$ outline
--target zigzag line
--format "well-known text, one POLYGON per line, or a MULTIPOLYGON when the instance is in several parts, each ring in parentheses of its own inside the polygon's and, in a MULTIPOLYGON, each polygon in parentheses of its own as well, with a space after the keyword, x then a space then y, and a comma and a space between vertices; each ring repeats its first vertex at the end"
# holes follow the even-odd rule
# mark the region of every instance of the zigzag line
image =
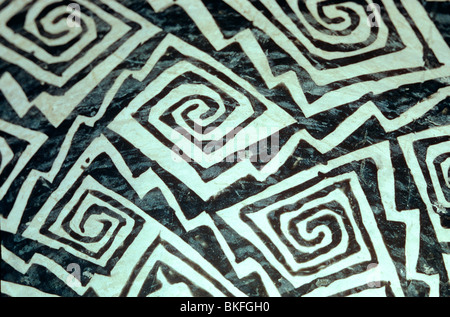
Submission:
MULTIPOLYGON (((393 168, 390 158, 387 154, 390 153, 389 142, 386 141, 358 150, 330 161, 325 165, 319 165, 290 177, 284 180, 280 183, 272 186, 262 192, 235 205, 223 210, 218 213, 224 219, 243 207, 251 204, 257 201, 263 197, 269 197, 291 187, 290 184, 297 184, 316 177, 321 173, 326 173, 339 166, 345 165, 347 162, 359 161, 369 158, 373 159, 378 168, 378 179, 380 195, 382 203, 386 212, 386 217, 388 221, 405 223, 406 227, 405 251, 406 259, 406 278, 412 280, 424 280, 430 287, 430 296, 439 296, 439 274, 429 275, 418 273, 416 267, 419 258, 420 238, 420 211, 416 209, 399 211, 396 207, 395 200, 395 180, 392 172, 393 168)), ((248 229, 249 234, 251 234, 251 229, 248 229)))
MULTIPOLYGON (((100 154, 105 153, 112 159, 115 165, 124 177, 138 194, 142 198, 151 190, 164 184, 160 178, 151 170, 149 170, 137 178, 133 177, 131 172, 120 154, 108 140, 103 135, 95 139, 67 174, 65 181, 61 183, 60 188, 65 188, 67 182, 71 182, 74 178, 78 178, 81 174, 87 158, 92 162, 100 154)), ((230 290, 233 294, 242 296, 244 294, 238 290, 215 269, 210 263, 205 260, 194 250, 186 243, 182 241, 179 237, 164 227, 160 225, 143 212, 133 207, 132 208, 128 202, 127 206, 139 214, 150 223, 142 230, 146 232, 140 234, 136 239, 145 239, 140 243, 135 241, 130 247, 135 247, 139 249, 132 252, 143 252, 140 246, 145 240, 147 244, 153 235, 155 239, 159 235, 184 253, 189 252, 191 258, 196 259, 198 263, 202 263, 202 268, 230 290)), ((46 218, 51 210, 51 204, 59 200, 64 193, 57 190, 55 193, 46 203, 26 230, 23 235, 33 239, 40 236, 38 232, 40 220, 46 218)), ((112 281, 105 281, 103 276, 95 275, 86 287, 90 286, 98 292, 107 292, 107 288, 100 287, 112 281)), ((131 260, 128 255, 128 261, 123 260, 119 262, 114 269, 122 272, 126 272, 133 268, 129 264, 139 259, 133 255, 131 260), (126 267, 121 267, 121 263, 126 267)), ((179 207, 174 209, 176 210, 176 215, 180 217, 182 222, 186 221, 179 207)), ((162 189, 164 196, 171 192, 165 185, 162 189)), ((119 280, 127 276, 126 274, 120 274, 116 276, 119 280)), ((112 277, 105 277, 109 280, 112 277)), ((113 289, 115 293, 118 289, 113 289)), ((127 251, 129 255, 131 251, 127 251)), ((81 292, 87 288, 79 291, 81 292)))
POLYGON ((36 170, 32 170, 25 181, 20 190, 15 203, 7 219, 0 217, 0 224, 1 230, 13 233, 15 233, 19 227, 22 216, 26 206, 25 206, 37 181, 42 178, 52 183, 60 170, 69 151, 75 135, 81 125, 86 125, 90 127, 94 126, 96 122, 102 118, 106 112, 112 100, 124 81, 129 77, 132 72, 126 71, 121 74, 116 80, 111 88, 106 95, 97 113, 94 117, 78 116, 74 121, 67 133, 60 150, 51 168, 48 172, 44 172, 36 170))
POLYGON ((396 130, 421 117, 431 110, 439 103, 450 96, 450 87, 445 87, 440 89, 435 93, 426 99, 418 103, 394 119, 390 119, 386 118, 375 104, 371 100, 358 108, 355 112, 343 121, 339 125, 335 130, 322 139, 319 140, 313 137, 305 130, 297 131, 297 139, 304 140, 316 149, 323 154, 333 149, 346 139, 372 117, 376 118, 382 127, 387 132, 391 132, 396 130))
MULTIPOLYGON (((361 98, 367 91, 360 88, 370 83, 373 94, 385 91, 388 84, 391 90, 405 85, 417 82, 419 77, 421 82, 431 79, 442 77, 441 81, 448 82, 447 77, 450 71, 448 65, 432 71, 425 71, 401 75, 401 80, 394 81, 390 78, 381 79, 375 85, 373 81, 360 83, 338 89, 326 94, 312 104, 308 103, 296 73, 291 71, 275 76, 272 72, 267 57, 250 29, 243 30, 231 38, 226 39, 206 7, 199 0, 195 1, 181 0, 176 1, 164 0, 151 1, 147 0, 156 12, 160 12, 173 5, 177 5, 183 8, 214 48, 219 51, 231 44, 238 43, 261 75, 267 87, 271 89, 280 84, 284 84, 288 89, 291 95, 306 117, 312 116, 316 114, 361 98)), ((260 25, 266 25, 270 24, 266 17, 246 1, 238 0, 224 0, 228 5, 248 19, 251 14, 251 21, 260 25)), ((416 10, 409 9, 410 15, 420 18, 421 23, 425 23, 428 28, 437 32, 435 26, 428 20, 423 8, 416 2, 412 3, 416 10)), ((430 38, 429 34, 422 35, 437 47, 448 47, 442 39, 430 38)), ((300 65, 308 65, 306 59, 297 52, 296 47, 291 48, 300 65)), ((437 54, 441 61, 448 61, 448 54, 438 50, 437 54)), ((317 71, 317 75, 310 73, 316 83, 320 81, 321 74, 317 71)), ((277 36, 285 38, 284 34, 278 31, 277 36)), ((285 42, 291 43, 286 37, 285 42)))
MULTIPOLYGON (((371 102, 366 103, 340 124, 337 129, 321 140, 312 137, 306 130, 302 130, 293 135, 276 156, 259 171, 251 163, 243 164, 240 173, 253 175, 259 181, 263 181, 275 170, 282 166, 293 153, 297 144, 303 139, 322 153, 326 153, 342 142, 369 119, 374 116, 380 123, 386 132, 391 132, 422 116, 450 94, 450 87, 445 87, 440 89, 426 100, 420 102, 396 118, 391 120, 386 118, 376 106, 371 102)), ((194 56, 213 64, 218 63, 208 55, 198 50, 169 33, 155 50, 141 70, 137 71, 124 71, 117 79, 106 95, 98 112, 94 117, 78 116, 70 128, 50 172, 32 171, 22 187, 9 218, 15 215, 13 219, 7 220, 2 226, 2 230, 14 233, 18 227, 25 207, 24 204, 28 199, 35 184, 40 177, 52 182, 63 164, 76 132, 82 124, 92 127, 105 113, 114 96, 125 80, 131 76, 140 81, 144 80, 146 76, 153 68, 158 60, 162 57, 169 47, 175 47, 185 54, 194 56)), ((249 85, 244 88, 254 92, 254 88, 249 85)))
MULTIPOLYGON (((114 10, 123 14, 129 19, 140 25, 142 28, 135 33, 122 45, 114 52, 98 65, 89 73, 68 90, 61 96, 52 95, 47 92, 43 92, 35 99, 30 104, 26 96, 19 92, 23 89, 13 80, 9 74, 2 76, 2 83, 11 84, 14 89, 13 91, 7 88, 1 90, 10 90, 7 92, 8 100, 13 106, 21 118, 32 105, 36 106, 46 117, 53 126, 58 127, 75 108, 86 96, 90 90, 85 87, 95 87, 105 78, 109 75, 111 71, 131 54, 133 50, 158 33, 160 29, 152 24, 137 13, 114 1, 108 1, 107 6, 114 10)), ((52 85, 61 88, 74 74, 58 76, 50 72, 44 71, 33 63, 14 51, 0 45, 0 51, 4 56, 8 56, 9 61, 18 65, 32 74, 37 74, 47 82, 52 85)), ((84 5, 94 5, 88 2, 84 5)))
POLYGON ((175 297, 182 296, 186 296, 187 293, 190 293, 189 296, 193 296, 192 295, 189 290, 184 283, 180 282, 172 284, 167 280, 164 274, 161 270, 161 268, 159 268, 157 272, 156 277, 160 282, 162 284, 162 288, 150 294, 149 293, 149 297, 158 297, 162 296, 163 297, 167 294, 171 294, 171 296, 175 297))
MULTIPOLYGON (((187 232, 201 226, 207 226, 213 230, 220 245, 230 261, 239 278, 243 278, 254 272, 260 275, 267 290, 273 296, 280 296, 270 278, 261 266, 256 262, 252 258, 240 263, 235 263, 235 258, 232 252, 211 218, 208 214, 204 212, 192 220, 188 220, 183 213, 174 195, 164 182, 150 169, 138 178, 133 178, 131 172, 122 158, 119 152, 103 137, 90 147, 99 154, 105 152, 109 155, 123 175, 142 199, 152 188, 158 188, 163 192, 164 196, 169 204, 174 210, 175 214, 187 232), (150 188, 147 184, 151 184, 150 188)), ((169 237, 174 235, 168 232, 167 241, 173 241, 169 237)), ((80 158, 80 162, 84 162, 86 158, 80 158)), ((93 156, 91 151, 91 162, 94 155, 93 156)), ((164 238, 162 231, 160 237, 164 238)))
POLYGON ((22 119, 28 111, 32 106, 20 85, 12 76, 10 73, 6 72, 0 78, 0 90, 4 95, 6 99, 19 116, 22 119))
POLYGON ((450 125, 445 126, 440 126, 413 134, 401 136, 398 139, 400 146, 406 159, 407 165, 419 190, 421 196, 427 207, 427 210, 435 232, 439 241, 444 242, 450 242, 450 229, 446 229, 441 224, 440 216, 433 210, 432 203, 428 194, 427 189, 430 185, 427 182, 423 174, 414 150, 414 142, 422 139, 433 138, 437 138, 443 136, 450 136, 450 125))
POLYGON ((0 282, 0 287, 2 294, 4 294, 15 297, 60 297, 55 295, 46 293, 32 287, 14 283, 2 280, 0 282))
MULTIPOLYGON (((2 259, 21 274, 26 274, 31 267, 31 266, 36 265, 42 266, 49 270, 52 273, 59 279, 64 282, 66 282, 67 278, 72 276, 71 274, 58 264, 52 260, 39 253, 35 253, 31 259, 27 262, 24 261, 19 257, 9 250, 3 245, 1 245, 1 249, 2 259)), ((70 288, 74 290, 77 294, 82 295, 87 291, 87 287, 79 285, 76 287, 66 283, 70 288)), ((22 288, 18 290, 23 291, 22 288)))

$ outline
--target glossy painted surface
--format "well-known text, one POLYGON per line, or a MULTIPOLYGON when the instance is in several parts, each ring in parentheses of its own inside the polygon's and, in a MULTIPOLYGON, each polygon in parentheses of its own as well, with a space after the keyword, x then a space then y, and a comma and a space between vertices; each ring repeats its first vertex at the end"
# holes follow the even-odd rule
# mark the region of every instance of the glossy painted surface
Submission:
POLYGON ((450 247, 450 94, 449 3, 412 0, 347 1, 235 0, 218 1, 178 0, 8 1, 0 0, 0 176, 1 294, 9 296, 449 296, 450 247))

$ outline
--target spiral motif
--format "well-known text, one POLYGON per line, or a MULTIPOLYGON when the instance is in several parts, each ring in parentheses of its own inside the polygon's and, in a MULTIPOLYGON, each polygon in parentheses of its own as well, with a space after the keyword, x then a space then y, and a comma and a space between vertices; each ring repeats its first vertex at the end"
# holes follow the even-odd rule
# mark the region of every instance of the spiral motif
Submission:
POLYGON ((242 130, 256 121, 266 108, 262 103, 255 99, 251 99, 244 93, 227 84, 227 78, 223 76, 213 76, 206 71, 189 63, 181 62, 172 69, 170 73, 172 77, 169 82, 168 76, 161 92, 145 104, 134 117, 153 133, 152 134, 168 146, 174 148, 202 166, 207 167, 222 161, 228 156, 258 141, 260 136, 256 133, 243 136, 242 130))
MULTIPOLYGON (((123 242, 131 236, 133 231, 139 231, 139 225, 136 221, 135 214, 119 204, 112 198, 97 190, 84 190, 83 185, 74 196, 59 213, 56 220, 47 228, 41 229, 45 235, 66 245, 71 247, 79 256, 86 257, 104 265, 114 252, 119 249, 124 247, 123 242)), ((87 183, 93 182, 89 177, 87 183)))
POLYGON ((95 25, 89 16, 82 20, 80 18, 81 27, 70 27, 66 20, 70 18, 70 15, 65 4, 58 2, 47 1, 45 2, 38 2, 28 11, 25 22, 24 29, 47 45, 50 46, 59 46, 67 44, 72 41, 79 38, 82 33, 89 29, 95 28, 95 25))
POLYGON ((155 112, 155 116, 160 114, 159 119, 167 124, 172 124, 193 136, 197 141, 206 141, 211 140, 210 136, 212 131, 216 128, 226 125, 226 121, 233 113, 236 106, 236 101, 225 95, 221 95, 205 85, 194 84, 185 84, 176 88, 160 101, 167 104, 173 104, 163 114, 155 112))
POLYGON ((351 225, 346 218, 344 207, 334 200, 329 202, 306 210, 303 207, 296 211, 281 214, 279 218, 279 223, 272 221, 272 225, 280 234, 280 238, 283 243, 290 251, 295 262, 301 264, 298 268, 298 273, 315 271, 325 261, 334 261, 342 255, 346 253, 349 245, 352 241, 353 234, 351 225))
POLYGON ((332 265, 346 258, 350 257, 361 250, 362 240, 357 236, 356 231, 353 207, 350 202, 352 194, 339 189, 327 188, 325 193, 320 193, 297 200, 288 198, 287 202, 294 200, 290 203, 273 209, 269 208, 260 212, 245 212, 246 217, 250 220, 250 224, 263 240, 270 240, 270 250, 280 262, 289 270, 290 274, 302 276, 313 274, 321 269, 325 264, 332 265))
POLYGON ((280 162, 278 154, 281 153, 279 139, 280 131, 297 122, 290 114, 260 93, 250 84, 216 61, 208 58, 191 58, 183 47, 169 49, 168 54, 173 54, 179 57, 174 63, 162 70, 158 67, 154 78, 107 127, 138 148, 142 149, 142 153, 193 189, 205 201, 247 173, 260 177, 273 172, 280 162), (125 127, 122 123, 125 119, 131 123, 125 127))
POLYGON ((297 0, 278 0, 279 9, 275 9, 274 5, 267 1, 263 2, 275 16, 279 16, 278 10, 284 11, 286 18, 279 18, 281 23, 277 25, 299 48, 303 52, 328 60, 336 60, 343 59, 353 56, 360 56, 372 52, 382 49, 388 51, 396 50, 395 48, 385 47, 390 36, 394 36, 389 26, 390 22, 385 23, 383 13, 378 4, 367 1, 329 1, 313 0, 309 1, 297 0))
POLYGON ((359 43, 363 43, 367 40, 369 40, 366 44, 371 44, 374 39, 369 39, 372 31, 376 33, 378 28, 371 30, 365 22, 369 17, 364 7, 358 4, 352 2, 338 3, 338 4, 320 1, 310 1, 306 2, 300 1, 290 1, 290 5, 293 10, 301 21, 306 30, 311 36, 311 38, 317 38, 322 40, 317 42, 323 45, 326 43, 330 46, 330 50, 352 50, 359 49, 353 45, 359 43), (339 44, 344 44, 351 45, 346 47, 339 44))
POLYGON ((314 210, 298 216, 292 219, 286 224, 289 234, 293 239, 289 239, 297 249, 302 251, 312 253, 310 249, 315 250, 336 246, 336 241, 340 241, 342 238, 342 233, 341 229, 344 225, 341 219, 333 212, 329 210, 314 210))
POLYGON ((119 215, 112 212, 107 208, 96 205, 92 205, 90 208, 80 215, 80 213, 75 214, 75 217, 70 216, 66 218, 62 226, 67 233, 74 239, 83 243, 96 243, 109 236, 111 236, 125 224, 126 220, 119 215), (114 228, 114 230, 110 229, 114 228))
MULTIPOLYGON (((16 14, 5 24, 11 29, 5 29, 2 35, 10 42, 16 45, 17 47, 38 59, 50 65, 60 63, 71 61, 88 48, 101 40, 97 30, 102 21, 85 6, 79 6, 82 14, 77 11, 71 12, 67 9, 71 2, 54 0, 47 1, 37 1, 27 5, 27 11, 19 11, 21 6, 11 6, 11 11, 15 10, 18 12, 10 12, 16 14), (80 27, 71 27, 68 21, 73 14, 79 17, 80 27)), ((100 36, 109 30, 107 26, 100 36)))
POLYGON ((320 1, 310 1, 306 2, 300 1, 289 1, 289 4, 300 20, 304 28, 305 32, 316 45, 330 51, 353 51, 372 44, 377 36, 371 36, 372 32, 376 35, 378 28, 370 28, 365 22, 369 17, 364 6, 352 2, 338 3, 332 3, 320 1))
POLYGON ((346 36, 352 33, 357 28, 360 23, 360 6, 354 7, 351 2, 346 6, 335 4, 331 4, 323 2, 309 2, 305 3, 300 1, 297 3, 297 7, 303 14, 307 22, 316 29, 324 34, 331 35, 346 36))

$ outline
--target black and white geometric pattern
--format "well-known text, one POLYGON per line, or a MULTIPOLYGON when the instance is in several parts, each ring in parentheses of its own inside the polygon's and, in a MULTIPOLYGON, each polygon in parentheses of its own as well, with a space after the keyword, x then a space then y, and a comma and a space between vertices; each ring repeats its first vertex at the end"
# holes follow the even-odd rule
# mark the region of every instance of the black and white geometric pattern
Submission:
POLYGON ((1 296, 450 296, 450 35, 449 2, 409 0, 175 0, 0 0, 0 176, 1 296))

